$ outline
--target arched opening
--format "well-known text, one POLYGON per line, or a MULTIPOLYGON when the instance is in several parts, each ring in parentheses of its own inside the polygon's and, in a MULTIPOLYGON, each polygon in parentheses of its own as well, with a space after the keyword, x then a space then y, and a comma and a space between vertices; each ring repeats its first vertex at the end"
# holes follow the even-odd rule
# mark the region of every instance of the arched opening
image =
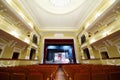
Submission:
POLYGON ((87 48, 83 49, 83 50, 85 58, 86 59, 90 59, 90 55, 89 50, 90 49, 87 48))
POLYGON ((103 51, 102 53, 101 51, 101 55, 102 59, 108 59, 109 58, 108 53, 107 51, 103 51))
POLYGON ((17 52, 14 52, 12 58, 13 59, 18 59, 19 58, 19 54, 21 53, 17 52))
POLYGON ((29 60, 30 58, 30 60, 34 60, 35 58, 36 50, 32 48, 31 47, 30 54, 29 60))
POLYGON ((33 35, 33 43, 37 44, 38 40, 37 36, 35 35, 33 35))

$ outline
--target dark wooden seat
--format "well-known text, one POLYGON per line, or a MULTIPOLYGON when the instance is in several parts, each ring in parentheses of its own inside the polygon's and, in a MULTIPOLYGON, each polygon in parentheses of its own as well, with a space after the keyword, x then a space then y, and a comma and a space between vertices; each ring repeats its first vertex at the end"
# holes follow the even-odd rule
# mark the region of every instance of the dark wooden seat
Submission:
POLYGON ((27 80, 45 80, 43 78, 43 74, 39 72, 33 72, 29 73, 29 74, 27 78, 27 80))
POLYGON ((108 75, 106 73, 106 71, 105 71, 103 66, 101 65, 95 65, 91 67, 91 76, 92 80, 108 80, 108 75))
POLYGON ((111 66, 109 70, 109 80, 118 80, 120 77, 120 66, 111 66))
POLYGON ((0 80, 10 80, 10 74, 7 72, 0 72, 0 80))
POLYGON ((9 80, 26 80, 26 75, 23 73, 18 73, 20 72, 16 73, 12 73, 11 75, 11 79, 9 80))

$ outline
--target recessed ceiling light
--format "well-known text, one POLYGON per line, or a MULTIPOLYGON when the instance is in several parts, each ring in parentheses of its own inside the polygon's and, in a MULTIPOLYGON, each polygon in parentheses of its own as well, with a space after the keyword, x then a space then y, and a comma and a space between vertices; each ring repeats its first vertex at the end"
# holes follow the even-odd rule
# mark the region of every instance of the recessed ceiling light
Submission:
POLYGON ((50 0, 51 4, 57 7, 62 7, 67 6, 70 2, 72 0, 50 0))

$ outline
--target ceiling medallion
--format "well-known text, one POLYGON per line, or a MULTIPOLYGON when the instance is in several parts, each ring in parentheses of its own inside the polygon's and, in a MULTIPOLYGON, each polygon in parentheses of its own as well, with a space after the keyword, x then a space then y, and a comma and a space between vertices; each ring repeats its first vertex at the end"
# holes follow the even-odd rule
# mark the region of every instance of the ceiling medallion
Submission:
POLYGON ((68 5, 71 1, 72 0, 50 0, 51 4, 56 7, 64 7, 68 5))
POLYGON ((88 0, 35 0, 36 6, 38 6, 38 8, 41 8, 46 11, 50 13, 57 14, 63 14, 70 13, 75 10, 76 10, 77 8, 78 10, 82 3, 83 3, 88 0))

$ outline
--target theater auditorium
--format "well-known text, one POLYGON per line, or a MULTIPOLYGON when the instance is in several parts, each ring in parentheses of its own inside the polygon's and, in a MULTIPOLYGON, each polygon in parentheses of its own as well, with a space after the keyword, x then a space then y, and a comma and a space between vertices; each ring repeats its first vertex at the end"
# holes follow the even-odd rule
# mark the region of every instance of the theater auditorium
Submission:
POLYGON ((120 0, 0 0, 0 80, 119 80, 120 78, 120 0))

